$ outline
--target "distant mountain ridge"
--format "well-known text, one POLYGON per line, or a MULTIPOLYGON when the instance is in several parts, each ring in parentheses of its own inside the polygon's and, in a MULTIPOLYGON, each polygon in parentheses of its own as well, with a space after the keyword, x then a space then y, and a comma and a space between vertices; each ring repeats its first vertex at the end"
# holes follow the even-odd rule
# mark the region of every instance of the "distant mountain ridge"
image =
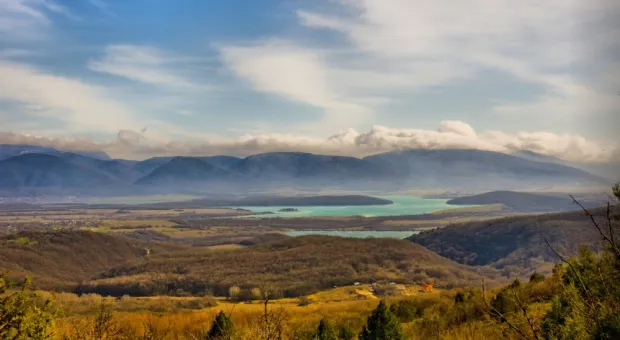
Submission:
POLYGON ((221 168, 212 164, 207 160, 189 157, 175 157, 164 164, 156 168, 151 172, 137 181, 136 184, 142 185, 149 184, 161 184, 168 181, 172 184, 180 182, 184 182, 188 183, 195 182, 218 181, 226 181, 240 179, 239 175, 221 168))
POLYGON ((104 152, 100 151, 61 151, 54 148, 48 147, 43 147, 34 145, 12 144, 0 144, 0 161, 16 156, 22 155, 28 153, 39 153, 45 154, 58 155, 69 152, 70 153, 79 154, 88 157, 103 160, 108 160, 112 159, 104 152))
POLYGON ((405 188, 464 188, 483 191, 529 187, 563 185, 609 185, 609 181, 579 169, 561 164, 536 161, 496 152, 454 149, 428 150, 417 149, 384 153, 363 158, 323 155, 298 152, 276 152, 253 155, 243 158, 228 156, 186 157, 157 157, 141 161, 96 159, 80 153, 62 152, 47 148, 40 149, 20 146, 15 148, 0 148, 5 156, 21 150, 19 155, 0 160, 0 189, 45 188, 68 188, 89 192, 105 187, 108 192, 119 190, 156 193, 161 192, 231 192, 253 188, 258 190, 289 187, 294 188, 341 188, 353 191, 377 189, 386 190, 399 190, 405 188))

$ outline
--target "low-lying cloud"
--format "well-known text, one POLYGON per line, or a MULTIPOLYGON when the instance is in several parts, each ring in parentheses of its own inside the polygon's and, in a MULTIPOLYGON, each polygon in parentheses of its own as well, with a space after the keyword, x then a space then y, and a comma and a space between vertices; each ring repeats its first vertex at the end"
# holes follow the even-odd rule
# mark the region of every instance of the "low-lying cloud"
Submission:
POLYGON ((30 144, 56 148, 71 151, 103 151, 116 158, 141 159, 156 156, 184 155, 188 156, 227 155, 243 156, 266 152, 306 152, 360 157, 381 152, 410 149, 443 149, 447 148, 474 149, 510 153, 525 150, 574 162, 591 163, 604 163, 620 161, 620 150, 615 142, 593 141, 577 135, 542 132, 525 132, 510 134, 499 131, 476 132, 469 124, 461 121, 443 121, 436 130, 414 129, 400 129, 381 126, 375 126, 365 132, 359 132, 352 129, 342 131, 325 138, 317 138, 286 134, 272 134, 246 135, 235 138, 213 138, 189 141, 176 141, 160 142, 160 136, 150 136, 148 131, 119 130, 116 139, 108 142, 97 142, 84 138, 46 137, 8 132, 0 133, 0 144, 30 144))

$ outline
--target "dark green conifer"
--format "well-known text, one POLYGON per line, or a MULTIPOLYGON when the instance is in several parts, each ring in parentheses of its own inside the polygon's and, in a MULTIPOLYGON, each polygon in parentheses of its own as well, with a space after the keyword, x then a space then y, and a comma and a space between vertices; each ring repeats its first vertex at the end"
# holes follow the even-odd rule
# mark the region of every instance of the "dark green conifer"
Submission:
POLYGON ((372 313, 359 336, 359 340, 405 340, 400 330, 400 326, 398 318, 388 309, 385 303, 381 301, 377 308, 372 313))

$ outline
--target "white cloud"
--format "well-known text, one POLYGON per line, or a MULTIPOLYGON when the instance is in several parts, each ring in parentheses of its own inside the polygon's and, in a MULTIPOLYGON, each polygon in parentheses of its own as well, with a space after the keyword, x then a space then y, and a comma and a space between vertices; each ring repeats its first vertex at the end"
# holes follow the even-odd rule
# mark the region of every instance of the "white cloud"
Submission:
POLYGON ((323 109, 326 115, 318 126, 334 125, 347 126, 352 119, 356 121, 363 121, 368 112, 367 108, 345 91, 348 89, 339 86, 339 82, 334 78, 321 52, 296 46, 286 41, 272 40, 259 45, 237 46, 227 46, 220 49, 222 61, 227 66, 239 77, 248 81, 253 88, 262 92, 274 94, 289 100, 314 106, 323 109))
POLYGON ((91 70, 126 78, 135 81, 168 89, 191 90, 196 90, 201 91, 208 90, 210 87, 195 81, 191 77, 188 71, 184 69, 186 63, 191 61, 190 59, 165 52, 153 47, 136 45, 113 45, 105 47, 105 54, 102 58, 90 60, 87 66, 91 70))
POLYGON ((154 156, 186 155, 197 156, 224 154, 242 156, 264 152, 283 151, 360 156, 395 150, 412 149, 443 149, 447 148, 474 149, 511 153, 521 150, 527 150, 569 161, 597 163, 619 161, 620 149, 617 144, 588 140, 579 135, 557 134, 545 132, 524 132, 516 134, 508 134, 498 131, 490 131, 478 133, 467 123, 459 121, 442 121, 438 130, 410 129, 401 129, 377 126, 365 132, 358 132, 352 129, 345 130, 326 138, 307 137, 289 134, 270 134, 248 135, 232 138, 196 136, 190 141, 182 141, 176 140, 162 141, 157 132, 124 130, 119 132, 115 141, 96 143, 89 140, 35 137, 9 133, 0 133, 0 143, 21 143, 60 147, 75 150, 102 150, 115 157, 134 158, 144 158, 154 156))
POLYGON ((302 10, 297 12, 301 25, 310 30, 324 30, 344 36, 345 43, 339 40, 332 45, 322 42, 318 46, 301 42, 309 39, 287 39, 277 38, 249 45, 229 45, 221 48, 223 62, 239 77, 247 80, 255 89, 322 108, 326 115, 336 116, 345 110, 332 110, 337 104, 365 107, 365 120, 376 119, 383 103, 400 99, 416 90, 475 78, 487 70, 503 72, 519 81, 538 85, 543 89, 534 101, 503 102, 487 113, 516 113, 533 117, 542 114, 583 119, 591 113, 609 112, 619 101, 612 94, 616 89, 611 87, 603 91, 592 89, 592 81, 586 82, 575 70, 589 70, 606 64, 617 65, 619 61, 608 53, 610 46, 620 47, 617 41, 601 38, 602 29, 617 31, 618 27, 604 18, 620 12, 619 2, 610 0, 599 0, 591 2, 554 0, 544 2, 527 0, 517 2, 505 0, 434 1, 387 0, 332 0, 340 9, 331 13, 302 10), (593 112, 591 103, 608 103, 593 112), (372 98, 366 102, 359 98, 372 98))
POLYGON ((60 14, 70 19, 75 20, 80 19, 67 8, 51 0, 0 0, 0 41, 6 41, 14 43, 23 43, 24 41, 41 40, 49 36, 50 27, 52 27, 52 20, 49 18, 50 14, 60 14))
POLYGON ((111 98, 105 89, 91 85, 75 79, 57 76, 22 63, 4 61, 0 60, 0 100, 38 108, 12 113, 13 114, 26 114, 54 119, 62 123, 65 131, 116 132, 119 127, 139 127, 133 119, 133 114, 129 108, 111 98))

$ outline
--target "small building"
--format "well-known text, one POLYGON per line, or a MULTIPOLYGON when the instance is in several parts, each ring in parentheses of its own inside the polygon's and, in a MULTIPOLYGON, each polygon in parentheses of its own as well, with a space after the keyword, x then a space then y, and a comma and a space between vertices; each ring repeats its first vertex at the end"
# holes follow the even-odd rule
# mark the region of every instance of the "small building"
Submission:
POLYGON ((433 288, 433 284, 425 284, 421 286, 423 287, 422 288, 424 292, 432 292, 433 288))
POLYGON ((360 282, 355 282, 354 284, 355 286, 359 286, 360 284, 360 282))

